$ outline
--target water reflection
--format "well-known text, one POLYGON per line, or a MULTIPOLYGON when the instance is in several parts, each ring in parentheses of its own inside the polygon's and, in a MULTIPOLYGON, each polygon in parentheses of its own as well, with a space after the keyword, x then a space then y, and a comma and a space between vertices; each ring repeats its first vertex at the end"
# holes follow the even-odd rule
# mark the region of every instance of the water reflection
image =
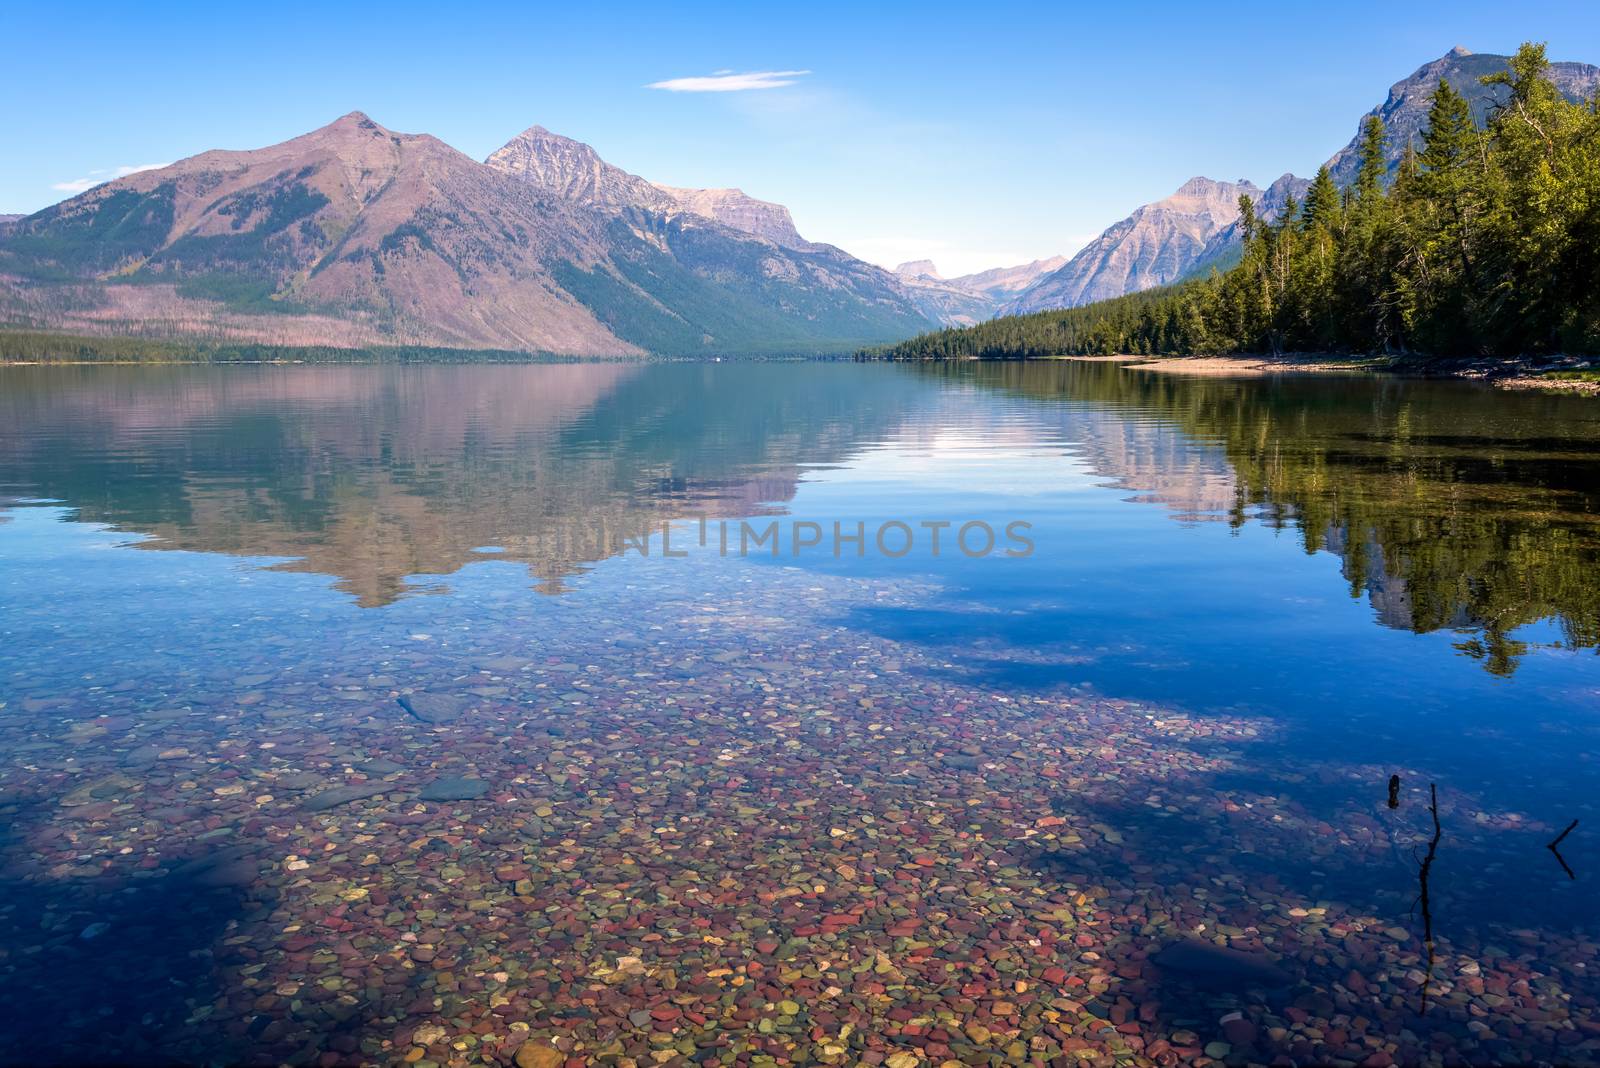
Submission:
POLYGON ((1338 554, 1351 595, 1366 595, 1380 624, 1421 633, 1446 629, 1463 635, 1457 647, 1497 674, 1509 674, 1529 646, 1512 632, 1547 618, 1559 624, 1561 648, 1594 648, 1600 640, 1600 450, 1600 414, 1582 398, 1498 392, 1466 384, 1406 381, 1372 376, 1284 376, 1245 380, 1139 372, 1110 365, 1007 364, 980 366, 932 365, 921 372, 940 381, 969 381, 1053 404, 1095 404, 1126 412, 1146 442, 1160 442, 1163 430, 1144 421, 1152 415, 1181 432, 1190 446, 1214 447, 1226 463, 1207 478, 1167 461, 1148 467, 1101 447, 1091 453, 1096 469, 1131 489, 1216 515, 1236 527, 1252 521, 1297 530, 1307 551, 1338 554))
POLYGON ((1545 619, 1558 624, 1557 648, 1600 645, 1600 483, 1600 420, 1582 398, 1497 393, 1469 386, 1364 378, 1215 379, 1154 374, 1105 365, 1035 363, 882 369, 803 366, 638 367, 625 365, 459 368, 9 369, 0 399, 0 492, 62 500, 84 519, 154 536, 145 546, 291 559, 281 567, 330 575, 364 606, 379 606, 407 593, 409 575, 448 575, 492 549, 531 568, 545 592, 561 593, 588 564, 621 552, 626 539, 686 516, 735 517, 785 511, 806 468, 840 464, 861 448, 892 438, 914 448, 922 428, 948 423, 955 390, 996 392, 1040 402, 1019 424, 985 427, 986 442, 1061 440, 1099 476, 1184 520, 1294 528, 1307 551, 1337 554, 1350 593, 1367 597, 1380 624, 1419 632, 1456 631, 1460 651, 1507 675, 1529 648, 1517 631, 1545 619))
POLYGON ((626 540, 685 516, 739 517, 773 510, 793 496, 801 465, 834 464, 871 435, 896 424, 921 392, 888 373, 843 376, 817 366, 657 367, 595 364, 520 367, 300 368, 11 369, 0 401, 0 490, 59 500, 75 508, 80 519, 154 536, 141 547, 294 558, 282 568, 331 575, 364 606, 382 606, 407 593, 409 575, 448 575, 490 551, 531 568, 545 593, 560 593, 586 565, 621 552, 626 540))
POLYGON ((600 366, 521 368, 260 368, 7 371, 0 402, 0 752, 0 1047, 22 1062, 509 1063, 525 1038, 601 1063, 1172 1063, 1593 1061, 1597 908, 1583 884, 1598 732, 1591 590, 1594 418, 1586 406, 1419 383, 1174 380, 1105 367, 600 366), (1033 558, 646 556, 562 537, 593 528, 765 511, 798 519, 1027 518, 1039 537, 1033 558), (1573 880, 1543 853, 1572 819, 1573 880), (1451 643, 1481 643, 1488 674, 1451 643), (1414 913, 1423 859, 1429 909, 1414 913))

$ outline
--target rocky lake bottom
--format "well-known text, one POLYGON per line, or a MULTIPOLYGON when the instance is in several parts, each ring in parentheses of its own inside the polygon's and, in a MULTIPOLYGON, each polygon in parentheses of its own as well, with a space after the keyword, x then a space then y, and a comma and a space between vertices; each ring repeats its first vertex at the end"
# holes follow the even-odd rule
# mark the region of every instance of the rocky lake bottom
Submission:
POLYGON ((1581 398, 1514 397, 1421 383, 1182 380, 1114 367, 929 370, 821 366, 40 370, 0 390, 0 774, 0 1062, 17 1064, 838 1065, 1572 1064, 1600 1062, 1600 912, 1593 902, 1600 584, 1594 579, 1600 418, 1581 398), (1027 559, 928 554, 660 554, 660 522, 687 536, 706 517, 1028 521, 1038 547, 1027 559), (600 523, 658 531, 650 552, 578 547, 600 523))

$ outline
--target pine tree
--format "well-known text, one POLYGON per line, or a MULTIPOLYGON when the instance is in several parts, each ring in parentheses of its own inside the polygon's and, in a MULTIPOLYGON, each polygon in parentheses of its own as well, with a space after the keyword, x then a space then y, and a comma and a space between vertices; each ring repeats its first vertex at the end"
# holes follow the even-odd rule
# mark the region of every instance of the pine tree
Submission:
POLYGON ((1381 191, 1383 180, 1387 172, 1386 147, 1387 138, 1382 119, 1375 115, 1369 115, 1363 121, 1361 131, 1361 142, 1358 152, 1359 165, 1354 187, 1357 201, 1375 199, 1381 191))
POLYGON ((1254 202, 1249 196, 1241 195, 1238 199, 1238 207, 1240 216, 1239 223, 1240 232, 1244 241, 1249 243, 1256 235, 1257 219, 1254 202))
POLYGON ((1423 139, 1424 147, 1419 159, 1421 167, 1430 175, 1455 175, 1471 159, 1478 134, 1467 101, 1447 80, 1441 79, 1433 95, 1423 139))
POLYGON ((1406 273, 1407 317, 1429 346, 1464 353, 1478 347, 1481 332, 1480 285, 1473 240, 1475 225, 1482 212, 1481 135, 1473 123, 1468 102, 1449 82, 1441 79, 1433 95, 1414 184, 1415 194, 1409 215, 1412 256, 1406 273))
POLYGON ((1356 181, 1339 190, 1326 169, 1318 172, 1300 206, 1290 198, 1279 216, 1264 221, 1249 198, 1239 200, 1240 261, 1235 268, 1206 278, 1073 309, 999 320, 911 340, 888 351, 899 356, 1015 356, 1100 352, 1406 351, 1451 356, 1473 353, 1521 355, 1552 351, 1600 353, 1600 96, 1584 105, 1567 102, 1548 79, 1543 47, 1529 43, 1491 83, 1504 86, 1504 100, 1479 131, 1464 96, 1445 81, 1436 87, 1419 150, 1406 144, 1391 182, 1382 121, 1371 115, 1362 125, 1356 181))
POLYGON ((1302 230, 1309 231, 1318 226, 1331 231, 1340 206, 1341 199, 1328 167, 1324 165, 1319 169, 1308 190, 1301 217, 1302 230))

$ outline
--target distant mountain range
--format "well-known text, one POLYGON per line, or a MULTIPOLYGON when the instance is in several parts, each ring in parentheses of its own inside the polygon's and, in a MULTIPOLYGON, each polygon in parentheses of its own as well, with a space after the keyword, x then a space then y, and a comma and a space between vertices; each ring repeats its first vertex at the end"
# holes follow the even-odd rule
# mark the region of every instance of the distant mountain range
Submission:
MULTIPOLYGON (((404 345, 600 356, 830 353, 903 338, 937 325, 966 325, 996 316, 1081 305, 1228 267, 1239 255, 1238 198, 1248 195, 1267 219, 1304 192, 1308 181, 1287 173, 1266 188, 1196 176, 1164 200, 1141 206, 1075 254, 948 279, 925 259, 888 271, 800 235, 787 208, 729 189, 685 189, 658 184, 609 164, 590 146, 533 125, 479 163, 429 135, 396 134, 356 111, 302 137, 254 151, 213 151, 104 184, 28 217, 0 216, 0 325, 84 334, 347 347, 404 345)), ((1391 163, 1421 137, 1431 93, 1441 78, 1463 91, 1480 122, 1506 91, 1480 79, 1507 66, 1507 57, 1456 49, 1395 84, 1374 113, 1386 121, 1391 163)), ((1556 62, 1550 78, 1571 99, 1588 98, 1600 87, 1600 67, 1556 62)), ((1347 183, 1355 174, 1356 139, 1328 160, 1335 181, 1347 183)))
POLYGON ((907 287, 889 272, 798 234, 786 209, 732 191, 660 187, 604 162, 591 147, 534 126, 479 163, 431 136, 394 133, 357 112, 280 145, 252 151, 214 151, 107 183, 33 215, 0 224, 0 320, 11 325, 85 333, 240 340, 289 345, 419 345, 588 355, 846 352, 864 341, 896 339, 932 326, 907 287))
POLYGON ((1026 290, 1040 278, 1064 265, 1067 257, 1058 256, 1013 267, 997 268, 949 279, 942 278, 932 260, 920 260, 899 264, 894 273, 910 291, 913 301, 926 316, 945 325, 965 325, 991 318, 1012 299, 1026 290))
MULTIPOLYGON (((1288 195, 1301 198, 1310 181, 1286 173, 1264 192, 1245 180, 1233 183, 1198 177, 1190 179, 1173 196, 1136 209, 1129 217, 1111 226, 1058 270, 1044 276, 1000 309, 1000 314, 1016 314, 1076 306, 1166 284, 1231 265, 1240 251, 1237 198, 1245 194, 1256 200, 1258 213, 1269 219, 1281 211, 1288 195)), ((1369 113, 1382 117, 1389 135, 1387 150, 1392 171, 1410 144, 1420 144, 1432 93, 1441 79, 1447 80, 1468 99, 1480 124, 1507 92, 1504 86, 1483 86, 1482 76, 1507 69, 1508 56, 1472 53, 1458 47, 1392 86, 1385 101, 1369 113)), ((1548 75, 1559 90, 1573 100, 1590 99, 1600 87, 1600 68, 1582 63, 1553 63, 1548 75)), ((1357 135, 1327 162, 1333 177, 1341 186, 1353 181, 1358 163, 1359 125, 1357 135)))
POLYGON ((1198 177, 1189 180, 1171 197, 1140 207, 1129 217, 1113 225, 1061 267, 1042 278, 1002 308, 1004 315, 1080 305, 1172 282, 1186 274, 1201 257, 1213 236, 1239 218, 1238 198, 1259 199, 1263 191, 1248 181, 1233 183, 1198 177))

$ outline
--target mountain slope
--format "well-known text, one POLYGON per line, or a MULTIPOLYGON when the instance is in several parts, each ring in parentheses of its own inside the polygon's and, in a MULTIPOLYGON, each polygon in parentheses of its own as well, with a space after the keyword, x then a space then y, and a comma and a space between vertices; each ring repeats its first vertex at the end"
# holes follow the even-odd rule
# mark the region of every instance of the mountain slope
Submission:
POLYGON ((923 260, 904 263, 895 268, 894 274, 921 312, 927 317, 944 326, 968 325, 991 318, 1000 303, 987 294, 966 288, 939 275, 932 261, 923 260))
POLYGON ((993 317, 1007 301, 1025 290, 1038 279, 1066 264, 1066 257, 1058 256, 1017 266, 993 269, 951 279, 942 278, 931 259, 901 263, 894 272, 923 314, 945 326, 970 325, 993 317))
POLYGON ((817 247, 799 235, 788 209, 784 206, 750 197, 738 189, 693 189, 669 187, 657 184, 656 188, 670 196, 678 208, 713 220, 737 230, 763 238, 785 248, 810 251, 817 247))
MULTIPOLYGON (((1432 95, 1440 80, 1448 80, 1468 101, 1475 120, 1481 127, 1493 107, 1505 99, 1506 87, 1482 85, 1481 77, 1508 69, 1509 57, 1497 55, 1476 55, 1457 46, 1440 59, 1423 66, 1410 77, 1392 86, 1385 103, 1368 112, 1383 119, 1388 136, 1385 151, 1391 173, 1398 167, 1408 145, 1420 149, 1432 95)), ((1214 268, 1225 270, 1237 260, 1243 245, 1237 221, 1217 234, 1184 277, 1205 276, 1214 268)), ((1570 100, 1589 99, 1600 86, 1600 68, 1576 63, 1553 64, 1547 75, 1570 100)), ((1256 207, 1262 217, 1271 220, 1282 210, 1287 194, 1302 200, 1310 181, 1286 174, 1271 186, 1256 207)), ((1329 173, 1340 187, 1353 183, 1359 163, 1359 123, 1356 137, 1328 161, 1329 173)))
POLYGON ((604 162, 587 146, 534 126, 488 157, 486 166, 509 176, 534 195, 589 209, 604 222, 607 250, 604 263, 591 268, 577 261, 558 268, 560 284, 588 307, 618 336, 655 353, 684 354, 713 351, 720 345, 748 352, 846 351, 855 336, 889 338, 930 325, 893 276, 830 245, 806 242, 787 224, 794 243, 787 245, 684 208, 685 201, 732 213, 748 225, 773 225, 778 211, 787 222, 787 209, 751 199, 735 190, 674 190, 658 186, 604 162))
POLYGON ((560 201, 603 210, 616 210, 633 207, 665 212, 677 210, 676 200, 669 194, 643 179, 605 162, 591 146, 535 126, 527 129, 490 155, 485 161, 487 167, 519 179, 527 188, 541 191, 560 201))
POLYGON ((1263 191, 1247 181, 1232 183, 1197 177, 1188 181, 1172 196, 1136 209, 1131 216, 1112 226, 1060 268, 1047 275, 1002 307, 1001 314, 1020 314, 1047 309, 1071 307, 1169 283, 1189 272, 1214 235, 1238 218, 1238 198, 1243 195, 1259 198, 1263 191))
POLYGON ((268 148, 246 152, 215 151, 108 183, 0 230, 0 315, 13 324, 71 331, 345 346, 431 345, 597 355, 838 351, 864 339, 887 339, 928 325, 890 275, 826 245, 789 249, 689 212, 668 192, 604 163, 588 146, 532 128, 483 165, 429 136, 396 134, 354 112, 317 131, 268 148))
MULTIPOLYGON (((1048 276, 1000 309, 1003 315, 1077 306, 1229 267, 1239 254, 1240 244, 1236 207, 1219 202, 1206 220, 1185 219, 1189 209, 1172 204, 1188 189, 1209 180, 1194 179, 1177 196, 1141 208, 1106 231, 1052 276, 1048 276)), ((1492 108, 1506 98, 1506 87, 1482 85, 1482 77, 1508 69, 1509 56, 1472 53, 1458 47, 1392 86, 1385 101, 1368 113, 1382 117, 1389 135, 1386 151, 1393 171, 1408 145, 1419 145, 1433 91, 1443 78, 1467 98, 1480 126, 1492 108)), ((1548 76, 1568 99, 1589 100, 1600 87, 1600 68, 1581 63, 1553 63, 1548 76)), ((1258 198, 1259 214, 1270 219, 1281 210, 1286 196, 1302 197, 1309 182, 1286 174, 1263 193, 1245 181, 1235 188, 1258 198)), ((1327 162, 1335 182, 1343 187, 1355 179, 1360 138, 1359 133, 1327 162)), ((1208 183, 1212 187, 1226 187, 1230 183, 1208 183)))
MULTIPOLYGON (((1507 86, 1482 84, 1482 77, 1508 70, 1510 57, 1496 54, 1475 54, 1458 46, 1437 60, 1430 62, 1391 87, 1385 101, 1366 114, 1381 117, 1389 137, 1386 151, 1392 171, 1398 164, 1408 144, 1419 148, 1433 93, 1441 79, 1449 82, 1469 103, 1475 121, 1482 127, 1491 109, 1507 100, 1507 86)), ((1600 88, 1600 67, 1574 62, 1551 63, 1546 76, 1569 101, 1590 100, 1600 88)), ((1327 162, 1335 183, 1343 186, 1353 182, 1359 162, 1360 122, 1355 137, 1327 162)))
POLYGON ((1058 270, 1067 263, 1067 257, 1059 255, 1012 267, 996 268, 948 280, 953 284, 964 289, 989 295, 997 301, 1002 302, 1023 292, 1044 276, 1058 270))
POLYGON ((20 287, 43 317, 80 330, 106 326, 182 336, 206 333, 283 343, 369 344, 386 343, 512 348, 592 354, 635 354, 552 282, 542 263, 550 257, 592 259, 600 253, 594 227, 532 197, 434 137, 391 133, 358 112, 276 146, 253 151, 213 151, 103 185, 14 224, 0 247, 0 271, 55 286, 20 287))
MULTIPOLYGON (((1215 233, 1179 279, 1208 276, 1213 270, 1226 271, 1239 261, 1243 245, 1243 238, 1240 219, 1236 219, 1215 233)), ((1272 183, 1254 203, 1259 217, 1267 221, 1275 220, 1283 211, 1291 197, 1297 202, 1302 201, 1311 181, 1286 172, 1272 183)))

